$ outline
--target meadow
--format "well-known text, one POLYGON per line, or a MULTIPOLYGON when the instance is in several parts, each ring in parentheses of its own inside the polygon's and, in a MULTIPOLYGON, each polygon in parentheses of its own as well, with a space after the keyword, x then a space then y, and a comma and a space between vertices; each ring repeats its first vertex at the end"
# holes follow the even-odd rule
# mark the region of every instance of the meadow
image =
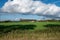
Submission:
POLYGON ((60 40, 60 22, 51 22, 45 21, 47 22, 0 22, 0 40, 60 40))

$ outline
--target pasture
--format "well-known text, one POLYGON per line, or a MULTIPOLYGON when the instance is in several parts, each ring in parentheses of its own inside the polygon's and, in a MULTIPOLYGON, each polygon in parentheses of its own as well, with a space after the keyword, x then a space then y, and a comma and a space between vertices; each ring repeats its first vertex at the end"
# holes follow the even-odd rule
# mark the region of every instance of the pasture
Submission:
POLYGON ((0 22, 0 40, 60 40, 60 22, 0 22))

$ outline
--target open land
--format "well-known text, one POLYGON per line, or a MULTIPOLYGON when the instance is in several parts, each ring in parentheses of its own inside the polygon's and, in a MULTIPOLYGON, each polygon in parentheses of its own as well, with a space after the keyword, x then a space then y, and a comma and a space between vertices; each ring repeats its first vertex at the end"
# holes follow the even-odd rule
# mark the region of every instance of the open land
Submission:
POLYGON ((60 40, 60 22, 0 22, 0 40, 60 40))

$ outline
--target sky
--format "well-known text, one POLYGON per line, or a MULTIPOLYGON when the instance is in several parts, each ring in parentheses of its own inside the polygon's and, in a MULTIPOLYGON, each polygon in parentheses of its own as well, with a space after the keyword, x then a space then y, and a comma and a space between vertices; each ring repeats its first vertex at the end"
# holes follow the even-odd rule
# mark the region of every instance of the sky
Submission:
POLYGON ((21 18, 31 19, 35 19, 39 20, 40 18, 40 20, 45 19, 60 19, 60 0, 0 0, 0 21, 3 20, 19 20, 21 18), (28 15, 23 15, 26 14, 28 15), (21 16, 21 14, 22 14, 22 15, 21 16), (31 15, 30 16, 30 14, 31 14, 31 15), (33 14, 34 14, 34 15, 33 16, 33 14))
MULTIPOLYGON (((33 0, 36 1, 41 1, 47 4, 49 3, 53 3, 57 1, 60 1, 60 0, 33 0)), ((0 9, 5 3, 9 0, 0 0, 0 9)), ((60 2, 58 2, 54 4, 58 5, 56 6, 60 6, 60 2)))

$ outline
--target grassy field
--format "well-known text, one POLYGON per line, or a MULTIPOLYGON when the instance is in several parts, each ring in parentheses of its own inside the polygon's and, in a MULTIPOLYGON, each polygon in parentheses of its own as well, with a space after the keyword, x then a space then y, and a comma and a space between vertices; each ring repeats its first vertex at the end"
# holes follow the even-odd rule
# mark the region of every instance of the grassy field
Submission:
POLYGON ((0 40, 60 40, 60 22, 0 22, 0 40))

